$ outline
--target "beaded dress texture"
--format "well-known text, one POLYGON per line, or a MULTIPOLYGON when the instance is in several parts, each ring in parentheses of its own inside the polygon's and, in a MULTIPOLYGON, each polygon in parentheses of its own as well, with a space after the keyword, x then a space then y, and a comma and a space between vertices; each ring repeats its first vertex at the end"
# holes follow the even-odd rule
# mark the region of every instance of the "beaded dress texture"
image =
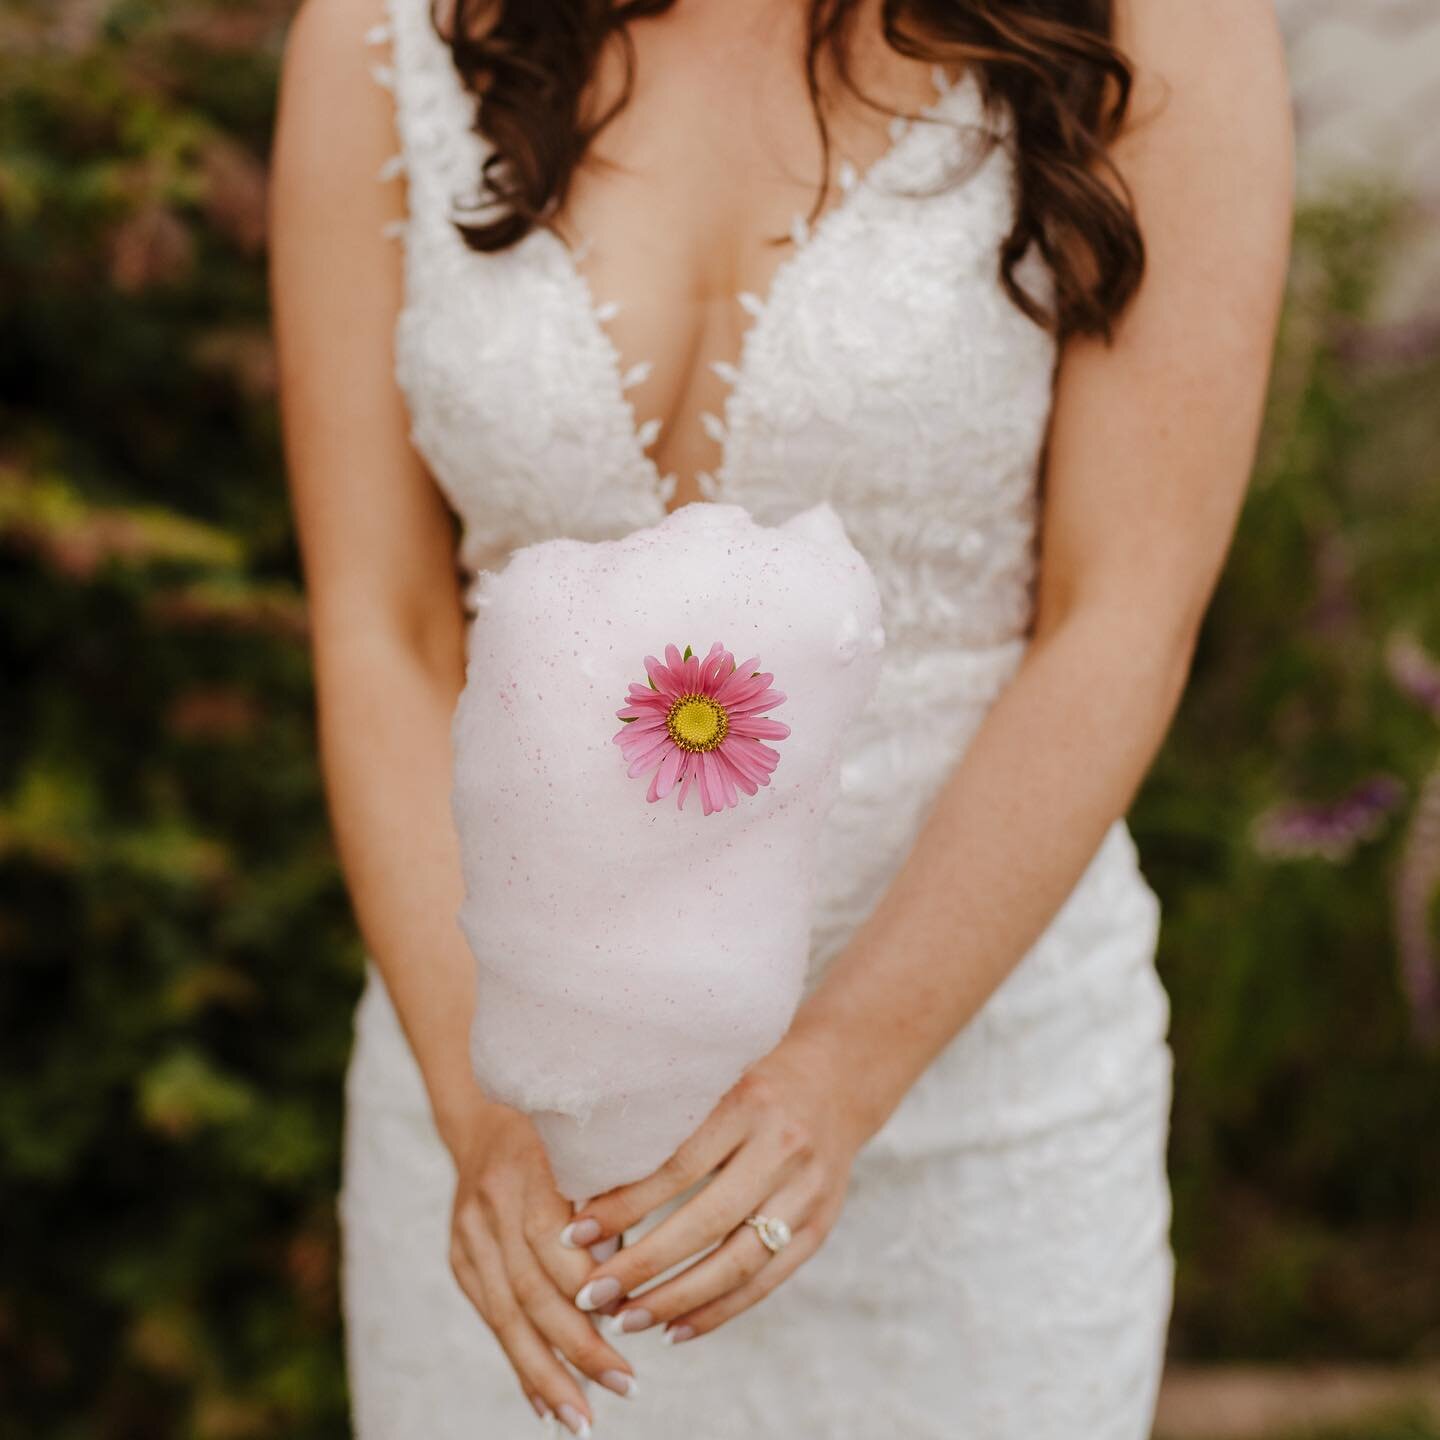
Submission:
MULTIPOLYGON (((1167 1000, 1153 966, 1160 911, 1123 820, 1115 822, 1053 921, 971 1023, 942 1052, 860 1156, 843 1213, 819 1252, 759 1306, 700 1340, 665 1348, 653 1332, 619 1338, 641 1378, 632 1400, 589 1386, 597 1440, 1135 1440, 1148 1436, 1171 1301, 1170 1198, 1164 1167, 1171 1080, 1167 1000)), ((887 637, 879 686, 845 744, 839 795, 823 838, 811 984, 843 947, 903 863, 930 805, 1024 653, 1032 611, 1040 456, 1053 395, 1055 339, 1016 308, 997 278, 996 249, 1014 219, 1010 126, 986 115, 976 81, 936 73, 936 98, 864 173, 842 167, 840 200, 795 239, 766 296, 736 296, 750 318, 738 363, 715 365, 729 387, 722 413, 704 418, 721 460, 699 483, 706 502, 743 506, 764 525, 828 499, 879 581, 887 637), (936 187, 966 159, 982 124, 1000 139, 957 184, 936 187)), ((462 524, 459 558, 469 576, 502 566, 512 548, 552 537, 607 540, 662 520, 675 483, 649 458, 659 427, 638 424, 627 394, 646 367, 625 369, 605 328, 617 306, 596 302, 571 250, 544 228, 498 254, 469 251, 452 222, 456 199, 474 194, 485 151, 469 97, 430 21, 428 0, 388 0, 388 22, 373 32, 377 78, 392 90, 409 209, 396 234, 405 251, 405 300, 397 325, 397 378, 409 405, 414 442, 462 524)), ((340 1199, 346 1344, 357 1440, 521 1440, 540 1429, 500 1349, 456 1284, 447 1263, 454 1170, 433 1126, 418 1069, 373 961, 355 1018, 340 1199)), ((1027 259, 1021 279, 1045 297, 1048 271, 1027 259)))

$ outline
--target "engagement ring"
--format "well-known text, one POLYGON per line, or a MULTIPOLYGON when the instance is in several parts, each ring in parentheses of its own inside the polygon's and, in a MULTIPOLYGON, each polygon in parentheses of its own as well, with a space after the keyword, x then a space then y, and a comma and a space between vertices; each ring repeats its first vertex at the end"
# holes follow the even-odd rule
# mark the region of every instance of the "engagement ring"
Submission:
POLYGON ((743 1223, 755 1230, 762 1243, 772 1254, 776 1254, 788 1244, 792 1237, 790 1228, 784 1220, 760 1215, 753 1215, 746 1218, 743 1223))

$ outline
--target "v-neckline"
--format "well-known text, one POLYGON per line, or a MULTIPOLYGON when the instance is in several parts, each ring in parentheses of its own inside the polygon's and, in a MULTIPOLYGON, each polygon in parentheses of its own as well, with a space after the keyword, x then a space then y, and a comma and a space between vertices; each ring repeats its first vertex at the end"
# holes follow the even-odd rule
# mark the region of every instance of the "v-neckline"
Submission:
MULTIPOLYGON (((694 473, 703 500, 723 502, 731 496, 730 465, 732 418, 738 397, 750 378, 753 353, 778 300, 795 282, 805 260, 822 240, 854 213, 860 194, 874 192, 877 184, 905 155, 916 136, 926 133, 931 122, 939 119, 957 92, 976 83, 970 67, 952 81, 938 64, 930 73, 936 97, 910 116, 896 116, 889 122, 890 142, 861 173, 847 158, 839 168, 840 198, 829 206, 811 226, 797 210, 791 227, 792 249, 777 263, 763 297, 744 290, 733 297, 752 317, 742 334, 736 360, 707 362, 729 384, 720 418, 704 411, 699 419, 719 448, 714 467, 694 473)), ((627 364, 604 323, 621 308, 617 301, 598 302, 580 262, 588 248, 588 240, 582 241, 579 254, 552 228, 542 225, 529 232, 528 241, 547 247, 585 325, 605 371, 604 389, 634 462, 632 468, 658 521, 673 513, 668 504, 679 481, 676 472, 662 472, 648 450, 659 441, 664 422, 655 416, 641 424, 626 391, 650 371, 649 360, 627 364)))

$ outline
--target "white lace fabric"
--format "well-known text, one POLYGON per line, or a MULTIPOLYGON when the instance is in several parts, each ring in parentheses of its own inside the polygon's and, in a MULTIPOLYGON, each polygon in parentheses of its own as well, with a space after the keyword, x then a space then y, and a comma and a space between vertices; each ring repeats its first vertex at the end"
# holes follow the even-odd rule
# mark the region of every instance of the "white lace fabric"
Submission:
MULTIPOLYGON (((984 1008, 931 1067, 861 1157, 844 1215, 820 1252, 763 1305, 709 1337, 671 1349, 634 1337, 642 1393, 630 1402, 594 1390, 600 1436, 637 1440, 830 1440, 893 1435, 913 1440, 1139 1440, 1148 1433, 1170 1302, 1169 1195, 1163 1170, 1170 1087, 1166 997, 1153 968, 1159 912, 1124 822, 1116 822, 1055 919, 984 1008)), ((998 281, 997 246, 1013 221, 1013 160, 1003 116, 997 144, 960 183, 928 194, 971 154, 965 126, 989 124, 975 80, 936 77, 938 97, 863 174, 842 170, 842 195, 781 264, 765 297, 736 297, 752 317, 736 362, 715 364, 729 388, 722 414, 702 420, 721 455, 701 494, 773 523, 826 498, 879 580, 887 640, 880 685, 846 745, 839 796, 823 844, 811 984, 877 902, 912 846, 925 813, 1024 654, 1033 606, 1038 464, 1052 397, 1054 339, 1017 309, 998 281)), ((574 253, 544 229, 496 255, 469 251, 452 222, 455 202, 475 195, 484 153, 467 96, 420 0, 389 0, 389 23, 369 38, 389 51, 376 76, 392 88, 407 192, 404 306, 397 325, 397 378, 409 403, 414 442, 462 523, 459 560, 476 578, 518 546, 557 536, 604 540, 661 520, 675 487, 648 455, 659 427, 639 422, 626 392, 644 377, 644 360, 625 366, 605 328, 616 301, 593 296, 574 253)), ((446 1265, 451 1166, 430 1121, 414 1060, 372 965, 349 1074, 343 1217, 348 1358, 359 1440, 532 1435, 537 1425, 495 1343, 459 1292, 446 1265)), ((1028 260, 1021 278, 1046 299, 1049 272, 1028 260)))

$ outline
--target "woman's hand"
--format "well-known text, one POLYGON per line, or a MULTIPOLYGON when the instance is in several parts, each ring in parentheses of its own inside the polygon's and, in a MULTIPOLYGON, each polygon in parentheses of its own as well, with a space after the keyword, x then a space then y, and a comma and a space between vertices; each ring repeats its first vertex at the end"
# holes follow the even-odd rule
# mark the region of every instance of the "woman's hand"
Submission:
POLYGON ((582 1208, 565 1231, 567 1240, 591 1243, 617 1235, 715 1170, 711 1181, 645 1236, 590 1271, 574 1294, 580 1310, 610 1308, 662 1273, 713 1245, 718 1248, 614 1312, 613 1329, 637 1332, 664 1323, 667 1344, 706 1334, 767 1296, 817 1250, 841 1212, 855 1155, 868 1135, 869 1123, 847 1092, 838 1067, 824 1046, 792 1036, 749 1070, 670 1160, 648 1177, 595 1198, 582 1208), (757 1214, 786 1221, 791 1241, 773 1255, 744 1219, 757 1214))
POLYGON ((576 1435, 588 1436, 592 1416, 578 1383, 558 1356, 563 1356, 580 1372, 621 1395, 633 1394, 635 1384, 631 1364, 601 1337, 593 1324, 569 1302, 594 1265, 586 1249, 569 1247, 559 1238, 573 1208, 558 1192, 539 1137, 528 1117, 505 1106, 481 1103, 455 1150, 458 1179, 452 1211, 451 1267, 461 1287, 499 1340, 531 1405, 542 1418, 552 1412, 576 1435))

